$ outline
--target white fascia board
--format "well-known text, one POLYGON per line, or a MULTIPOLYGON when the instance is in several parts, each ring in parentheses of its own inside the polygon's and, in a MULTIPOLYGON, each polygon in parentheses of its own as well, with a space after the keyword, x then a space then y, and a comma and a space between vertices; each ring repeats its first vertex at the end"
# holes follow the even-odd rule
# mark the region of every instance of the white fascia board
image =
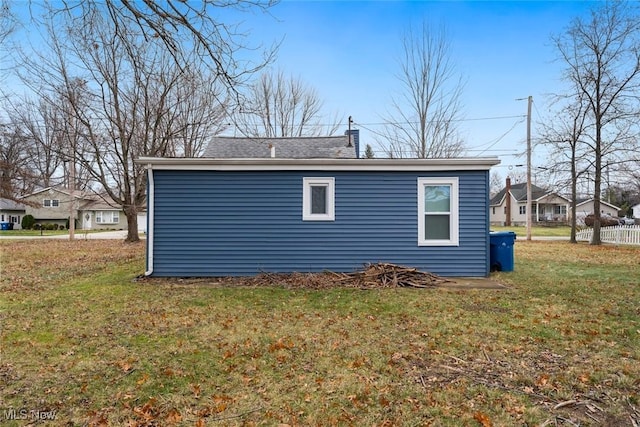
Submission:
POLYGON ((281 171, 294 170, 317 171, 444 171, 487 170, 501 162, 497 157, 467 158, 437 159, 289 159, 277 158, 243 159, 184 158, 155 158, 141 157, 135 161, 141 164, 145 164, 148 169, 159 170, 207 170, 230 171, 281 171))

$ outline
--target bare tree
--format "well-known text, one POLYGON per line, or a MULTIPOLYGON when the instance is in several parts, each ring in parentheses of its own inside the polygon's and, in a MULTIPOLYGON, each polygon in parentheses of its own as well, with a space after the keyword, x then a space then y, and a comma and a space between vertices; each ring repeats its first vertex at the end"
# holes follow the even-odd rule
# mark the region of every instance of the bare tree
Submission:
POLYGON ((325 118, 322 114, 323 103, 319 97, 315 89, 305 84, 301 79, 292 76, 288 77, 282 71, 274 72, 264 72, 257 81, 250 86, 244 106, 236 117, 236 125, 241 133, 250 137, 292 137, 330 135, 334 134, 337 130, 341 121, 336 117, 330 120, 325 118))
POLYGON ((242 48, 242 34, 230 31, 230 27, 215 21, 214 6, 243 7, 257 4, 243 1, 223 3, 206 0, 197 7, 177 1, 131 3, 125 2, 79 0, 75 2, 63 2, 58 9, 50 9, 43 20, 48 48, 41 51, 39 55, 22 55, 22 75, 24 81, 51 106, 59 108, 64 122, 63 133, 69 167, 79 166, 90 172, 91 177, 114 202, 123 209, 128 223, 127 241, 138 241, 137 213, 144 204, 146 193, 146 171, 133 161, 140 156, 198 155, 206 139, 224 127, 224 116, 232 108, 226 102, 239 93, 238 86, 252 69, 248 63, 236 61, 233 56, 242 48))
POLYGON ((493 197, 503 189, 505 185, 505 182, 499 172, 495 170, 492 170, 490 176, 490 197, 493 197))
POLYGON ((174 122, 173 141, 169 155, 176 157, 197 157, 202 154, 205 146, 211 137, 219 134, 225 130, 229 124, 228 109, 231 103, 228 97, 224 96, 224 90, 215 80, 208 77, 208 73, 203 74, 191 69, 184 71, 181 81, 174 92, 174 107, 172 111, 174 115, 174 122))
POLYGON ((388 157, 442 158, 459 156, 464 150, 464 144, 458 132, 458 123, 462 116, 461 98, 463 82, 450 59, 450 45, 444 28, 436 32, 424 22, 420 31, 416 32, 410 29, 402 36, 402 56, 399 62, 400 70, 397 77, 403 88, 400 97, 392 97, 391 110, 383 118, 385 125, 378 140, 381 146, 385 146, 388 157))
POLYGON ((591 138, 593 146, 594 206, 595 217, 593 238, 590 244, 597 245, 601 244, 600 233, 600 208, 604 163, 607 151, 606 144, 611 148, 621 141, 630 141, 625 136, 626 130, 630 128, 624 122, 637 117, 638 95, 640 88, 640 17, 635 4, 623 2, 597 3, 586 18, 576 18, 565 32, 553 39, 561 61, 566 65, 564 76, 584 99, 587 104, 587 111, 593 123, 591 138))
POLYGON ((262 52, 264 57, 259 61, 241 60, 237 52, 244 50, 258 51, 263 46, 248 46, 246 42, 247 34, 243 32, 238 24, 225 22, 218 19, 223 11, 233 10, 242 12, 258 10, 266 12, 278 2, 273 0, 203 0, 196 2, 180 0, 146 1, 116 0, 97 1, 93 0, 66 0, 59 2, 52 2, 53 12, 79 24, 91 21, 95 15, 101 15, 113 29, 112 37, 126 44, 132 32, 140 34, 146 42, 153 43, 162 50, 170 54, 180 69, 189 68, 196 58, 199 63, 207 65, 219 84, 235 93, 240 83, 273 60, 278 45, 272 46, 262 52))
POLYGON ((578 91, 575 98, 557 100, 566 102, 558 111, 553 113, 553 118, 543 126, 541 134, 541 143, 551 147, 550 160, 546 168, 550 175, 561 177, 561 182, 569 184, 571 191, 570 197, 571 205, 571 228, 570 243, 577 243, 576 236, 577 214, 578 180, 593 166, 590 161, 588 143, 585 139, 589 130, 588 105, 583 94, 578 91))
POLYGON ((27 149, 27 138, 21 128, 12 123, 10 124, 0 124, 0 197, 13 200, 17 200, 19 195, 23 195, 32 191, 34 186, 34 173, 29 167, 29 155, 27 149))
POLYGON ((131 31, 124 37, 124 28, 118 28, 96 10, 93 15, 82 15, 89 20, 80 24, 74 20, 59 20, 59 15, 52 14, 48 27, 48 41, 53 57, 24 58, 23 64, 28 73, 25 80, 41 93, 51 107, 57 107, 63 120, 63 142, 60 150, 69 160, 69 167, 75 169, 76 164, 88 171, 104 192, 124 211, 128 225, 127 241, 138 241, 137 213, 144 204, 146 193, 146 175, 143 167, 133 162, 139 156, 164 156, 195 153, 200 149, 207 134, 217 122, 209 122, 227 108, 219 103, 218 92, 213 89, 215 78, 207 78, 208 72, 199 68, 195 60, 189 69, 179 67, 171 56, 156 44, 150 43, 138 33, 131 31), (119 30, 119 37, 113 36, 119 30))

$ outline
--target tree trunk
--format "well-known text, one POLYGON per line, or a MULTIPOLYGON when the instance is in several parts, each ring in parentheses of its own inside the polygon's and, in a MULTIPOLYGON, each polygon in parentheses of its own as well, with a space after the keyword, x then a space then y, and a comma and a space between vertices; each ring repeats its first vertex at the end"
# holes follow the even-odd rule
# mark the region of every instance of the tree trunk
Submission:
POLYGON ((130 208, 125 208, 124 212, 127 219, 128 230, 127 235, 125 242, 139 242, 140 240, 138 231, 137 210, 130 208))
POLYGON ((577 179, 576 164, 575 155, 576 154, 572 155, 571 168, 571 175, 572 173, 571 182, 571 225, 570 243, 577 244, 576 234, 577 220, 576 216, 577 196, 577 179))
POLYGON ((601 131, 602 127, 601 123, 601 119, 598 114, 596 117, 596 128, 595 155, 595 168, 594 191, 594 217, 593 234, 591 242, 591 245, 602 245, 600 233, 601 221, 600 203, 601 199, 601 186, 602 164, 601 139, 601 131))

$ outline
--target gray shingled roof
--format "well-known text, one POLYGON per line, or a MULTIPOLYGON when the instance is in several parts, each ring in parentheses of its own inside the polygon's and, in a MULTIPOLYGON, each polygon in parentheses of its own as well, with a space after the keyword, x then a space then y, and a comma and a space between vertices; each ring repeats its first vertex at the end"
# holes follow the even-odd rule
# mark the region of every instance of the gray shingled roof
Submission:
POLYGON ((275 147, 275 158, 295 158, 299 159, 310 158, 356 158, 355 144, 348 145, 348 136, 314 137, 252 138, 218 137, 213 138, 205 150, 203 157, 214 158, 271 158, 270 146, 275 147))
MULTIPOLYGON (((527 197, 526 183, 519 183, 511 185, 511 193, 517 201, 526 201, 527 197)), ((533 184, 531 185, 532 191, 532 200, 536 200, 540 198, 549 193, 549 191, 533 184)), ((493 205, 499 205, 504 197, 506 192, 506 187, 505 187, 491 199, 490 204, 493 205)))
POLYGON ((25 210, 25 205, 19 202, 12 200, 4 198, 0 198, 0 210, 13 211, 25 210))

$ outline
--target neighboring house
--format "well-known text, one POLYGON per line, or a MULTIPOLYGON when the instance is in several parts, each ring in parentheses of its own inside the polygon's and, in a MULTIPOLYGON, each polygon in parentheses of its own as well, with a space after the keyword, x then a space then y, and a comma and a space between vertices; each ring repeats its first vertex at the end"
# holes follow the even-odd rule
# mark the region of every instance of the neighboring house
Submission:
POLYGON ((319 272, 325 270, 347 272, 361 268, 365 263, 386 262, 411 266, 445 276, 486 277, 489 272, 489 169, 500 160, 491 158, 434 159, 281 159, 141 158, 136 161, 148 168, 148 185, 147 276, 206 277, 253 275, 263 272, 319 272))
MULTIPOLYGON (((594 214, 594 200, 592 197, 591 199, 583 200, 576 204, 576 212, 577 218, 583 218, 590 214, 594 214)), ((601 215, 607 215, 615 218, 619 218, 619 212, 621 208, 601 200, 600 203, 600 211, 601 215)))
MULTIPOLYGON (((505 187, 491 199, 490 205, 491 209, 490 216, 490 221, 492 225, 526 225, 527 187, 526 183, 511 184, 510 178, 507 178, 505 187)), ((539 223, 566 223, 569 218, 569 214, 570 200, 565 197, 532 184, 531 186, 532 224, 539 223)))
POLYGON ((4 198, 0 198, 0 223, 6 223, 13 224, 12 227, 14 229, 20 229, 22 219, 26 213, 26 206, 19 202, 12 200, 4 198))
POLYGON ((633 218, 638 219, 640 218, 640 204, 639 204, 632 206, 631 209, 633 217, 633 218))
POLYGON ((57 187, 49 187, 37 191, 21 198, 25 201, 25 213, 30 214, 34 217, 36 224, 54 224, 67 227, 69 218, 75 210, 76 219, 75 228, 87 230, 104 229, 112 229, 127 230, 126 218, 121 208, 116 205, 111 199, 93 193, 89 194, 78 192, 73 196, 68 189, 57 187))
POLYGON ((300 159, 321 158, 359 158, 359 130, 351 130, 351 138, 346 131, 344 136, 314 137, 242 138, 230 137, 214 137, 205 150, 203 157, 212 158, 296 158, 300 159))
POLYGON ((108 196, 102 195, 92 195, 92 199, 86 201, 79 210, 79 218, 81 222, 81 228, 85 230, 100 230, 111 229, 126 230, 128 226, 127 220, 121 207, 117 206, 108 196))
MULTIPOLYGON (((80 205, 84 203, 85 198, 78 194, 72 196, 70 191, 66 189, 58 187, 48 187, 25 196, 20 199, 25 201, 26 209, 26 214, 30 214, 34 217, 36 224, 55 224, 66 227, 71 214, 75 210, 77 216, 77 211, 80 205)), ((79 223, 76 223, 77 228, 79 223)))

